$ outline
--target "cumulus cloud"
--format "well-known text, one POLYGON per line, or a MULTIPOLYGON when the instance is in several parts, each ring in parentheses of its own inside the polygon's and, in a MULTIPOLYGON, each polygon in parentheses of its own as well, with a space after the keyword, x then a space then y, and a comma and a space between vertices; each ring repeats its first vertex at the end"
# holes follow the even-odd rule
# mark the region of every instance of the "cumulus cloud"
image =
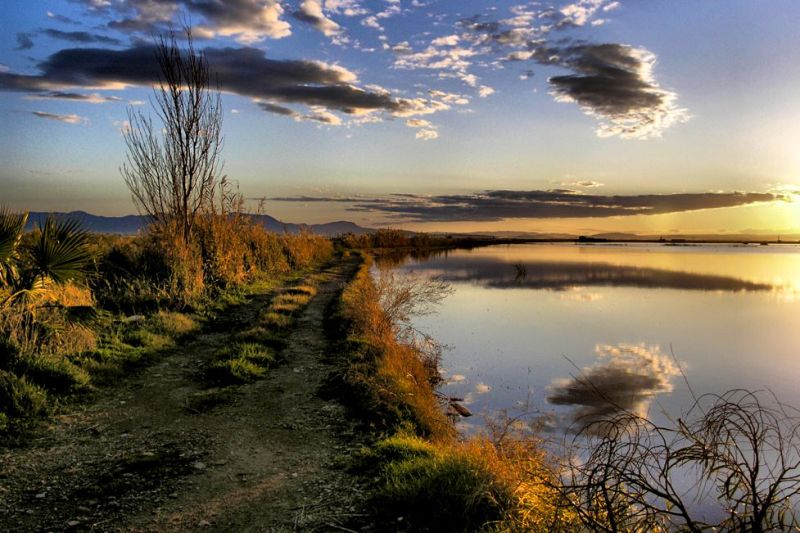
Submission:
POLYGON ((572 406, 571 429, 578 431, 586 429, 593 434, 604 434, 609 428, 608 423, 622 413, 646 416, 650 404, 656 394, 673 391, 672 379, 681 373, 672 360, 661 352, 659 346, 620 344, 615 346, 600 345, 595 348, 599 359, 593 366, 582 368, 579 375, 554 381, 548 388, 547 400, 554 405, 572 406))
POLYGON ((438 138, 439 134, 437 130, 433 129, 421 129, 416 132, 415 137, 416 139, 428 141, 426 140, 433 140, 438 138))
POLYGON ((303 0, 299 6, 298 10, 293 13, 294 17, 309 24, 326 36, 333 36, 341 33, 341 26, 329 18, 324 14, 321 0, 303 0))
POLYGON ((58 121, 70 124, 78 124, 87 120, 75 114, 57 114, 45 112, 38 111, 34 111, 31 113, 37 117, 45 119, 50 120, 58 121))
POLYGON ((80 0, 92 11, 109 16, 111 19, 107 26, 118 30, 148 32, 163 30, 169 23, 180 22, 176 19, 184 13, 201 17, 203 22, 197 26, 197 30, 201 35, 209 37, 217 35, 234 37, 241 42, 250 43, 268 38, 277 39, 291 35, 291 25, 283 19, 284 9, 277 0, 120 0, 113 2, 98 2, 94 0, 80 0))
POLYGON ((380 212, 384 214, 413 221, 497 221, 512 218, 578 218, 665 214, 696 210, 732 207, 761 202, 788 201, 788 196, 776 193, 740 192, 717 192, 629 195, 602 195, 590 194, 563 189, 524 191, 493 190, 467 195, 445 195, 431 196, 413 195, 393 196, 353 205, 352 210, 380 212))
MULTIPOLYGON (((355 73, 341 66, 318 61, 298 60, 279 60, 267 58, 262 50, 246 47, 232 48, 206 48, 204 52, 212 69, 218 77, 221 90, 259 100, 281 103, 290 103, 335 110, 350 115, 359 115, 381 111, 401 117, 430 114, 450 108, 446 102, 432 98, 400 98, 379 87, 362 88, 356 85, 358 79, 355 73)), ((79 88, 90 89, 122 89, 128 86, 151 86, 158 83, 159 71, 153 46, 145 45, 122 50, 79 48, 60 50, 38 65, 40 73, 31 75, 0 71, 0 90, 9 90, 39 93, 79 88)))
POLYGON ((588 114, 600 119, 599 136, 619 136, 623 138, 646 138, 660 135, 664 129, 688 119, 688 112, 676 105, 677 95, 660 87, 655 81, 652 74, 655 56, 647 50, 619 44, 575 45, 562 50, 561 64, 573 70, 573 74, 554 76, 548 79, 557 102, 575 102, 588 114))
POLYGON ((484 85, 483 85, 478 88, 478 96, 481 98, 485 98, 495 93, 495 89, 491 87, 484 85))
MULTIPOLYGON (((502 62, 532 62, 544 67, 566 69, 568 73, 555 75, 549 78, 551 93, 556 101, 576 104, 586 113, 599 121, 598 136, 643 139, 660 136, 665 129, 689 119, 688 111, 677 105, 677 94, 658 85, 653 74, 656 56, 644 48, 615 43, 591 44, 584 40, 576 41, 566 30, 603 24, 607 21, 597 17, 620 7, 619 2, 606 0, 579 0, 556 8, 532 4, 511 7, 512 17, 499 20, 486 20, 481 15, 458 21, 464 32, 463 38, 474 46, 490 45, 492 50, 498 50, 502 62)), ((529 78, 532 73, 529 69, 522 76, 523 80, 529 78)))

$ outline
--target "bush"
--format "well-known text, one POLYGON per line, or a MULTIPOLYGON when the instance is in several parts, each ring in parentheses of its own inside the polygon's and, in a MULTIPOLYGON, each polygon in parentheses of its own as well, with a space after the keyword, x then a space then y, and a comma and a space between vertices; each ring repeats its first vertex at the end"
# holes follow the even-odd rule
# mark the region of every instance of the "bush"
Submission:
POLYGON ((42 387, 48 391, 61 394, 73 392, 87 387, 91 379, 89 374, 83 369, 61 356, 52 356, 40 355, 21 357, 15 367, 15 373, 42 387))
POLYGON ((30 419, 47 413, 47 396, 45 391, 40 387, 31 383, 27 379, 18 377, 9 372, 0 369, 0 411, 5 415, 7 427, 13 428, 22 424, 30 419))

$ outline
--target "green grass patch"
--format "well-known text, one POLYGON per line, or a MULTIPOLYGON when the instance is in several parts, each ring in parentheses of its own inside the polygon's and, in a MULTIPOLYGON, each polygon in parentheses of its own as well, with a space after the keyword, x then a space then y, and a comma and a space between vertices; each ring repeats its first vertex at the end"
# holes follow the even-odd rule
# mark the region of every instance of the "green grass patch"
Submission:
POLYGON ((244 358, 230 359, 215 361, 208 366, 205 373, 206 380, 211 383, 218 385, 226 385, 251 383, 265 376, 266 369, 244 358))
POLYGON ((418 437, 402 435, 379 441, 371 452, 376 463, 379 483, 370 503, 379 519, 388 527, 402 525, 403 530, 446 532, 480 531, 500 522, 513 496, 511 489, 500 481, 480 458, 453 447, 434 445, 418 437))
POLYGON ((228 385, 254 382, 264 376, 268 367, 275 362, 275 352, 265 346, 255 343, 238 343, 232 346, 224 348, 216 353, 207 367, 204 374, 207 382, 216 385, 228 385))
POLYGON ((48 391, 63 394, 74 392, 88 387, 91 379, 90 375, 86 370, 75 364, 65 357, 47 355, 21 357, 15 366, 15 373, 19 376, 23 376, 31 382, 41 386, 48 391))
POLYGON ((17 376, 4 370, 0 370, 0 411, 4 416, 1 422, 5 429, 11 431, 20 429, 33 419, 45 415, 49 411, 46 390, 30 382, 26 378, 17 376))
POLYGON ((278 329, 289 329, 293 322, 292 317, 287 315, 268 310, 259 317, 259 323, 265 327, 270 327, 278 329))

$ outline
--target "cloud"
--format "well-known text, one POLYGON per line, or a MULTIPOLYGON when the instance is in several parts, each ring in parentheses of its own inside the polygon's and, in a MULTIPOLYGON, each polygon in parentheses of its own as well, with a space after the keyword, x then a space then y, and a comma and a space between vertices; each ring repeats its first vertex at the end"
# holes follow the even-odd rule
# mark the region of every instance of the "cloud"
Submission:
POLYGON ((326 0, 325 5, 326 9, 332 13, 337 14, 341 14, 348 17, 360 16, 368 13, 368 10, 361 6, 358 0, 326 0))
POLYGON ((42 30, 41 33, 52 38, 79 43, 98 43, 114 45, 120 45, 121 41, 117 39, 102 35, 90 33, 83 31, 63 31, 51 28, 42 30))
POLYGON ((434 140, 439 137, 439 133, 434 129, 420 129, 415 133, 415 138, 421 140, 434 140))
POLYGON ((429 121, 422 119, 406 119, 406 125, 413 128, 432 128, 433 126, 429 121))
POLYGON ((342 124, 341 118, 321 107, 312 107, 310 113, 302 113, 287 107, 268 102, 257 102, 257 105, 263 110, 271 113, 290 117, 299 122, 306 121, 313 121, 328 125, 337 126, 342 124))
POLYGON ((94 104, 98 104, 112 102, 121 102, 122 98, 114 96, 106 96, 95 93, 87 94, 71 92, 56 91, 39 93, 26 96, 26 99, 35 100, 64 100, 82 102, 94 104))
POLYGON ((17 46, 13 49, 18 51, 27 50, 33 48, 34 44, 30 33, 17 33, 16 36, 17 46))
POLYGON ((341 33, 341 27, 337 23, 325 16, 323 12, 322 4, 320 0, 303 0, 300 5, 297 11, 293 12, 294 17, 309 24, 326 36, 333 36, 341 33))
MULTIPOLYGON (((356 74, 338 65, 306 60, 279 60, 266 58, 262 50, 248 47, 230 48, 206 48, 204 52, 211 68, 218 77, 220 90, 265 101, 296 104, 335 110, 352 115, 381 111, 401 117, 429 114, 448 109, 449 104, 434 98, 397 98, 389 91, 373 85, 369 89, 358 87, 356 74)), ((153 45, 144 45, 121 50, 90 48, 76 48, 61 50, 39 64, 40 74, 31 75, 0 71, 0 90, 22 91, 36 93, 80 88, 89 89, 120 90, 128 86, 151 86, 158 83, 159 71, 153 45)))
POLYGON ((485 98, 495 93, 495 89, 491 87, 484 85, 483 85, 479 87, 478 92, 478 96, 481 98, 485 98))
MULTIPOLYGON (((577 104, 587 114, 598 120, 597 134, 601 137, 615 136, 626 139, 643 139, 660 136, 667 128, 689 119, 689 112, 677 105, 677 94, 660 86, 652 75, 657 56, 643 48, 615 43, 594 44, 576 40, 567 30, 602 24, 607 21, 596 17, 619 7, 619 2, 604 0, 579 0, 556 8, 533 5, 512 6, 512 17, 496 21, 477 16, 463 19, 458 23, 464 32, 462 39, 479 47, 486 45, 495 53, 499 53, 501 62, 531 61, 544 67, 566 69, 568 73, 555 75, 549 78, 551 93, 557 101, 577 104)), ((532 76, 529 69, 523 75, 523 80, 532 76)))
POLYGON ((561 50, 560 64, 572 70, 574 74, 554 76, 549 79, 553 94, 558 102, 576 102, 585 113, 600 119, 599 136, 618 136, 625 138, 646 138, 660 135, 664 129, 688 119, 688 112, 676 105, 677 94, 660 87, 654 80, 652 73, 655 56, 647 50, 619 44, 602 44, 598 45, 577 45, 561 50))
POLYGON ((211 37, 218 35, 233 37, 242 43, 251 43, 268 38, 277 39, 289 36, 291 32, 291 25, 283 19, 284 9, 277 0, 121 0, 114 2, 98 2, 94 0, 80 0, 92 11, 110 16, 112 20, 108 23, 109 27, 122 31, 137 32, 163 31, 170 23, 180 22, 179 18, 185 14, 200 16, 204 22, 197 26, 197 31, 204 36, 211 37))
POLYGON ((591 434, 602 435, 610 428, 609 424, 616 416, 624 413, 646 416, 650 403, 657 394, 673 391, 672 379, 681 373, 672 360, 661 352, 658 346, 648 347, 644 345, 619 344, 615 346, 600 345, 595 348, 599 359, 593 366, 582 368, 579 375, 566 379, 555 380, 548 388, 547 402, 557 405, 572 406, 571 427, 577 431, 587 430, 591 434))
POLYGON ((575 180, 571 181, 564 181, 558 182, 559 186, 570 188, 596 188, 604 186, 604 184, 600 182, 592 180, 575 180))
POLYGON ((78 124, 87 120, 75 114, 70 114, 66 115, 37 111, 33 111, 32 114, 40 118, 58 121, 71 124, 78 124))
POLYGON ((493 190, 467 195, 450 195, 428 196, 414 195, 392 196, 355 204, 351 210, 377 212, 411 221, 430 222, 479 221, 497 221, 516 218, 581 218, 663 214, 706 209, 733 207, 762 202, 789 201, 789 196, 775 193, 741 192, 716 192, 628 195, 595 195, 563 189, 523 191, 493 190))

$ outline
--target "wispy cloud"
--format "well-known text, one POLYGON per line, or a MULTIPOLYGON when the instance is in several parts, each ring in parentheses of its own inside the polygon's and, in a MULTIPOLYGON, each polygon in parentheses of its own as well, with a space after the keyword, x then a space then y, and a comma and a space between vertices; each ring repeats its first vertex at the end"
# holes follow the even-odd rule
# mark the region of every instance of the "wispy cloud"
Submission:
MULTIPOLYGON (((733 207, 762 202, 789 201, 789 196, 768 192, 714 192, 632 195, 597 195, 563 189, 523 191, 494 190, 468 195, 445 195, 429 196, 406 194, 355 202, 350 210, 382 213, 392 217, 419 222, 494 221, 517 218, 579 218, 666 214, 696 210, 733 207)), ((341 198, 319 199, 321 201, 343 202, 341 198)), ((279 201, 293 201, 293 198, 280 198, 279 201)))
POLYGON ((78 43, 96 43, 114 45, 118 45, 122 44, 120 40, 115 38, 109 37, 105 35, 80 31, 64 31, 51 28, 41 30, 40 33, 49 37, 66 41, 78 43))
POLYGON ((70 124, 79 124, 87 120, 76 114, 57 114, 45 112, 37 111, 33 111, 32 114, 40 118, 62 122, 70 124))

